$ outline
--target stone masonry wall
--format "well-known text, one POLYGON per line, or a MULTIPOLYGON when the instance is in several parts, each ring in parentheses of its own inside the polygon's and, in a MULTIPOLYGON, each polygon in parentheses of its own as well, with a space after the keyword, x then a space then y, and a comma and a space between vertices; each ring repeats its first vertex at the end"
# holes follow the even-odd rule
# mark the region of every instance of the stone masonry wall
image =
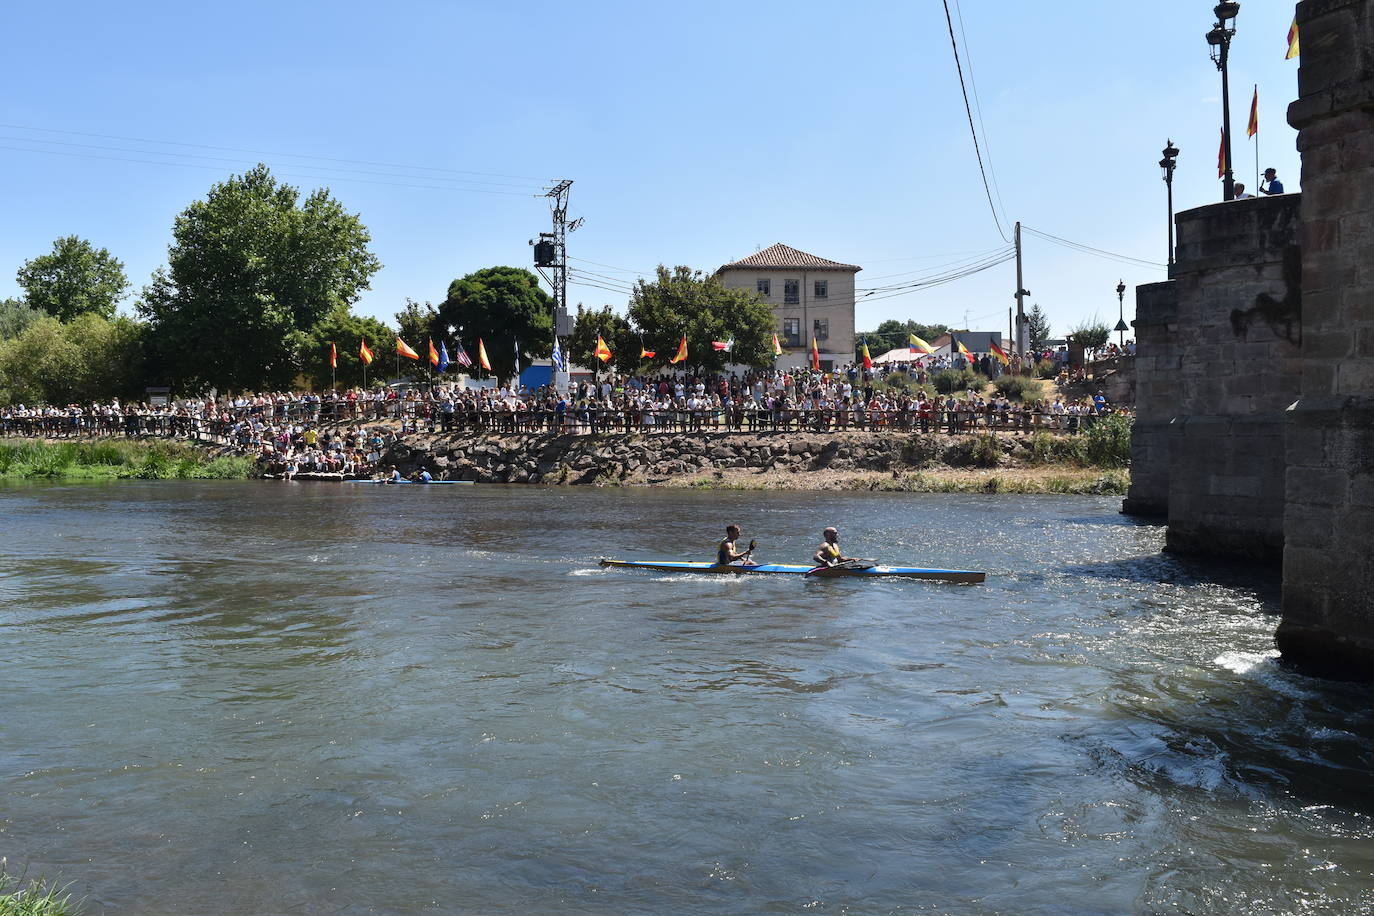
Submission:
POLYGON ((1307 0, 1296 7, 1302 47, 1298 100, 1289 107, 1289 123, 1299 130, 1298 145, 1302 154, 1303 288, 1302 396, 1287 414, 1287 450, 1283 614, 1276 641, 1286 658, 1319 670, 1374 680, 1374 0, 1307 0))
MULTIPOLYGON (((1174 284, 1176 329, 1161 354, 1148 354, 1142 342, 1140 355, 1160 360, 1151 370, 1152 405, 1138 398, 1138 409, 1155 418, 1172 410, 1167 432, 1168 500, 1167 549, 1177 552, 1278 562, 1283 542, 1284 435, 1283 412, 1298 397, 1301 367, 1298 358, 1302 335, 1299 194, 1214 204, 1179 214, 1174 284)), ((1157 442, 1150 468, 1160 465, 1157 442)))
POLYGON ((1132 431, 1131 448, 1131 484, 1121 510, 1126 514, 1162 518, 1167 516, 1169 483, 1168 432, 1178 402, 1179 358, 1174 342, 1178 330, 1176 293, 1174 281, 1166 281, 1136 287, 1136 317, 1133 323, 1137 345, 1135 390, 1136 418, 1132 431))

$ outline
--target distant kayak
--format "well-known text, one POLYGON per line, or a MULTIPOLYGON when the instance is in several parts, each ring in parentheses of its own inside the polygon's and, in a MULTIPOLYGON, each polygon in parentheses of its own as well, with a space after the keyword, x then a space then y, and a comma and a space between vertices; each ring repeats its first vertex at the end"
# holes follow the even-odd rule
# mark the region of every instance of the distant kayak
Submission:
POLYGON ((360 479, 343 481, 344 483, 357 484, 402 485, 412 484, 417 485, 473 485, 474 481, 445 481, 441 480, 421 481, 402 480, 396 481, 388 479, 360 479))
POLYGON ((909 578, 962 583, 980 583, 985 581, 986 574, 980 571, 958 570, 876 565, 859 567, 850 566, 822 567, 781 564, 762 564, 750 566, 716 564, 707 562, 641 561, 604 559, 599 562, 602 567, 645 569, 669 572, 744 574, 775 574, 810 575, 814 578, 887 577, 909 578))

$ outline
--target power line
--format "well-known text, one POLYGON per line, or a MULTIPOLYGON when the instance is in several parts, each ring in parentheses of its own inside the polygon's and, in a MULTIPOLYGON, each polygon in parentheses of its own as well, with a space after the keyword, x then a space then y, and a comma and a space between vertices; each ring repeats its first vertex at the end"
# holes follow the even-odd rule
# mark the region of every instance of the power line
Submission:
POLYGON ((1165 269, 1165 264, 1125 255, 1093 247, 1044 232, 1022 224, 1023 230, 1048 241, 1074 250, 1122 263, 1165 269))
POLYGON ((981 110, 981 103, 977 87, 973 58, 965 30, 960 1, 955 0, 955 11, 960 23, 960 36, 963 43, 968 64, 969 82, 973 92, 974 106, 978 114, 978 122, 983 138, 984 145, 987 150, 989 170, 994 194, 1003 219, 1009 222, 1000 193, 1000 187, 997 179, 991 151, 991 146, 981 110))
POLYGON ((942 0, 962 93, 979 168, 990 209, 997 229, 1004 242, 1009 242, 997 214, 983 161, 968 95, 952 23, 948 0, 942 0))

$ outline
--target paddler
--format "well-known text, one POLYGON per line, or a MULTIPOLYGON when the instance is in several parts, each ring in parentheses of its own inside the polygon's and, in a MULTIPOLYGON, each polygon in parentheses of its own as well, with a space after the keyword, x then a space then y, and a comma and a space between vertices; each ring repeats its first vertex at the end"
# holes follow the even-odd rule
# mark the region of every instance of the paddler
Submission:
POLYGON ((857 558, 843 557, 839 544, 837 527, 826 527, 823 532, 823 540, 812 559, 819 566, 834 566, 840 563, 853 561, 857 558))
POLYGON ((742 552, 737 551, 737 541, 741 533, 739 526, 732 524, 726 526, 726 538, 720 542, 716 561, 718 565, 753 565, 750 557, 754 548, 751 546, 742 552))

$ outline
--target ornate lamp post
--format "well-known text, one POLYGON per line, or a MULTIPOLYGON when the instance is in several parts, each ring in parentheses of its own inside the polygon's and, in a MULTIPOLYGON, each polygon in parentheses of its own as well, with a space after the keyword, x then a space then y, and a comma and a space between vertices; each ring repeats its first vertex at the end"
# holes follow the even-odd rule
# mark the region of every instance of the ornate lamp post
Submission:
POLYGON ((1116 290, 1119 302, 1119 321, 1114 329, 1119 333, 1119 346, 1124 354, 1124 332, 1129 328, 1124 321, 1124 294, 1126 287, 1123 281, 1119 280, 1116 290))
POLYGON ((1168 206, 1168 239, 1167 262, 1171 274, 1174 261, 1174 231, 1172 193, 1172 179, 1176 164, 1176 159, 1180 151, 1168 140, 1159 164, 1163 172, 1162 178, 1166 182, 1168 206))
POLYGON ((1229 47, 1235 32, 1234 22, 1240 7, 1239 2, 1221 2, 1213 9, 1218 21, 1206 35, 1212 58, 1222 75, 1223 127, 1223 146, 1225 162, 1223 185, 1223 199, 1229 201, 1234 199, 1229 102, 1229 82, 1228 65, 1229 47))

